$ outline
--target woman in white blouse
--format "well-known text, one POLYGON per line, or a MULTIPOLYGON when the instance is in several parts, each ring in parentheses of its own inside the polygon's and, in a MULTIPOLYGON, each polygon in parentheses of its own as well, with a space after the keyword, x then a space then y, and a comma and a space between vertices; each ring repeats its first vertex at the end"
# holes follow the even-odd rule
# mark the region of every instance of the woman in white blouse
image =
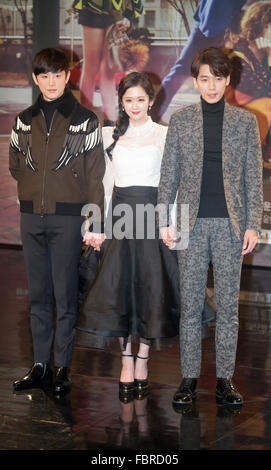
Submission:
MULTIPOLYGON (((131 394, 141 396, 148 386, 148 374, 147 361, 150 347, 159 349, 167 340, 178 334, 179 301, 178 270, 175 252, 168 249, 159 238, 152 211, 156 206, 161 163, 167 130, 164 126, 154 123, 148 115, 154 96, 152 85, 146 74, 133 72, 123 78, 119 86, 119 116, 115 127, 103 127, 103 138, 107 164, 107 169, 104 181, 106 196, 113 194, 112 203, 108 210, 106 234, 99 271, 85 301, 77 325, 77 333, 78 341, 91 346, 98 343, 97 338, 101 339, 99 347, 105 347, 106 339, 118 338, 122 353, 122 367, 119 386, 120 398, 127 399, 131 394), (142 208, 148 204, 152 215, 149 219, 142 217, 142 208), (136 340, 140 343, 135 362, 132 352, 132 343, 136 340)), ((86 234, 84 241, 89 244, 90 240, 86 234)))

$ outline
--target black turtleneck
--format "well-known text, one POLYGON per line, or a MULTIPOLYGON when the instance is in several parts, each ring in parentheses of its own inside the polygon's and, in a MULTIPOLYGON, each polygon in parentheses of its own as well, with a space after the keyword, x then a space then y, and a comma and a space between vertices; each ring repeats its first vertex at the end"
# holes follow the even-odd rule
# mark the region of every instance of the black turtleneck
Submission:
POLYGON ((218 102, 211 105, 202 98, 201 99, 203 118, 204 150, 203 166, 200 203, 198 217, 207 218, 229 217, 225 198, 222 167, 222 131, 225 102, 224 97, 218 102))
POLYGON ((55 111, 62 102, 64 98, 65 94, 64 92, 60 97, 52 101, 45 101, 42 95, 39 96, 39 105, 42 110, 43 111, 46 122, 47 130, 49 132, 53 115, 55 111))

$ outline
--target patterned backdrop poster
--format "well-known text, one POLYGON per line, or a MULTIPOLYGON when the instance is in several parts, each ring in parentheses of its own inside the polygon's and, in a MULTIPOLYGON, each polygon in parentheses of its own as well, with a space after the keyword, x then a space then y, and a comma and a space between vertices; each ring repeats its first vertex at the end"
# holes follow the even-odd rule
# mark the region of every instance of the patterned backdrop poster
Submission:
MULTIPOLYGON (((190 73, 190 65, 193 58, 200 49, 213 45, 224 47, 230 56, 234 69, 225 99, 232 104, 245 107, 256 115, 259 123, 263 154, 264 210, 260 246, 271 245, 271 27, 271 1, 234 0, 60 0, 54 4, 59 8, 58 45, 65 50, 70 60, 71 74, 69 86, 81 103, 95 111, 104 126, 115 121, 117 113, 117 86, 123 76, 133 70, 146 71, 150 74, 156 91, 156 96, 152 110, 152 118, 167 126, 172 112, 199 101, 199 94, 194 88, 190 73)), ((17 201, 16 184, 9 175, 8 164, 9 137, 16 114, 31 104, 34 96, 32 87, 31 68, 32 52, 35 48, 33 32, 34 9, 38 7, 39 1, 25 0, 0 0, 0 149, 1 180, 0 189, 0 239, 2 243, 20 244, 19 221, 19 209, 17 201)))

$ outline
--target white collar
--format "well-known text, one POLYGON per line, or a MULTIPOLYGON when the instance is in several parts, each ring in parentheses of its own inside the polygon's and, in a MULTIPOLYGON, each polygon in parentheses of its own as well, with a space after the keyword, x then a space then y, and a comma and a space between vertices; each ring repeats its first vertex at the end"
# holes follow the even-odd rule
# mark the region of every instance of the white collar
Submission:
POLYGON ((126 135, 131 135, 129 136, 138 135, 142 135, 147 133, 151 128, 153 124, 153 122, 150 116, 149 115, 147 121, 143 124, 139 126, 135 126, 130 122, 127 130, 125 134, 126 135))

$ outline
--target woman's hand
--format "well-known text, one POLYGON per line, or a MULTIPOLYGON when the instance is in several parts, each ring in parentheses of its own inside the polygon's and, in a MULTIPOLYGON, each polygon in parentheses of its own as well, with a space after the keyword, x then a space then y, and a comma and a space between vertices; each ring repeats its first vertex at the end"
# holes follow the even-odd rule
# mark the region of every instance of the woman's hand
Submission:
POLYGON ((176 231, 174 226, 169 226, 171 227, 166 227, 160 228, 160 233, 163 241, 166 246, 170 249, 174 248, 174 247, 176 243, 176 231))
POLYGON ((104 233, 97 233, 89 232, 85 232, 85 234, 83 238, 83 242, 87 245, 91 245, 94 249, 96 251, 100 251, 100 248, 105 239, 106 238, 104 233))

